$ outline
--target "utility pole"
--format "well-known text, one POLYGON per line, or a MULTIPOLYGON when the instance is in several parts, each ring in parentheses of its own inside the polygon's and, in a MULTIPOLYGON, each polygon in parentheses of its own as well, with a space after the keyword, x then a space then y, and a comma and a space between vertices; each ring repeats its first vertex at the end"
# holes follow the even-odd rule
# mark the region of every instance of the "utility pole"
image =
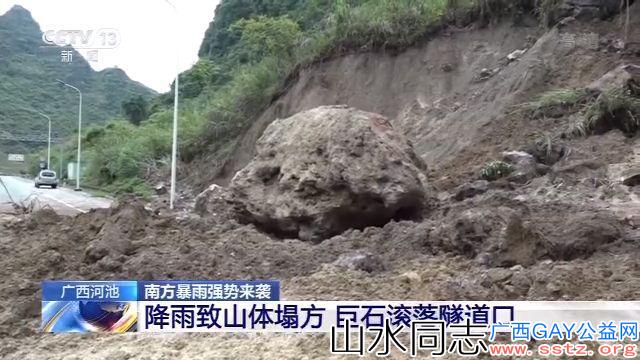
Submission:
POLYGON ((63 170, 63 144, 61 141, 60 146, 60 155, 59 160, 60 170, 58 176, 59 180, 60 179, 62 178, 63 170))
MULTIPOLYGON (((174 209, 175 203, 176 181, 177 144, 178 120, 179 80, 179 38, 176 32, 175 48, 176 56, 176 73, 174 85, 174 109, 173 120, 172 143, 171 168, 170 200, 170 209, 174 209)), ((180 29, 180 18, 178 10, 169 0, 165 0, 173 9, 175 13, 178 32, 180 29)))
POLYGON ((81 167, 81 138, 82 134, 81 130, 82 126, 82 94, 80 90, 72 85, 68 84, 61 80, 56 81, 62 85, 63 85, 73 89, 77 91, 79 95, 78 120, 78 136, 77 155, 77 159, 76 182, 76 186, 75 191, 81 191, 80 185, 81 167))

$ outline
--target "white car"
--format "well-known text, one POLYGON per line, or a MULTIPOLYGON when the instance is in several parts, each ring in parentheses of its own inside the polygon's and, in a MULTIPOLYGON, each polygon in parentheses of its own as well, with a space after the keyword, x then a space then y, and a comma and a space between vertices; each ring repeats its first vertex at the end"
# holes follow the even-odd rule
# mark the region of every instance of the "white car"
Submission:
POLYGON ((57 188, 58 184, 58 180, 55 171, 49 170, 41 170, 38 175, 35 179, 35 187, 38 188, 43 185, 49 186, 53 189, 57 188))

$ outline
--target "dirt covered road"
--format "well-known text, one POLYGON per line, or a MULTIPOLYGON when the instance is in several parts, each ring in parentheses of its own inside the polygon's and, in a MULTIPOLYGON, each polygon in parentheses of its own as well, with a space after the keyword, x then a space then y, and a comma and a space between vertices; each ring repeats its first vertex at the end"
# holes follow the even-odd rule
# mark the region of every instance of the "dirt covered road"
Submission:
POLYGON ((328 337, 306 335, 107 335, 43 334, 39 332, 40 282, 46 279, 279 279, 282 283, 282 298, 289 300, 508 300, 630 300, 640 295, 639 229, 632 215, 640 214, 640 203, 630 199, 617 205, 599 199, 598 194, 562 187, 529 187, 513 190, 495 189, 462 201, 446 200, 426 212, 425 220, 392 222, 382 227, 348 231, 317 244, 293 239, 276 239, 259 231, 253 226, 194 215, 156 214, 140 202, 130 201, 72 217, 62 217, 50 211, 42 211, 23 218, 15 218, 2 224, 0 251, 11 256, 0 256, 0 308, 2 312, 0 357, 8 359, 101 359, 106 358, 165 359, 236 359, 328 359, 328 337), (541 188, 554 190, 541 195, 541 188))

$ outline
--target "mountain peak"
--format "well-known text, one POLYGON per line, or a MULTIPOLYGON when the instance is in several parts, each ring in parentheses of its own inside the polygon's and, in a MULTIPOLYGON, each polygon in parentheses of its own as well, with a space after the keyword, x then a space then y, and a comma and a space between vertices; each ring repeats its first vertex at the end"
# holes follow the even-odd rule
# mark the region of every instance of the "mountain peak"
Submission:
POLYGON ((29 18, 33 20, 32 16, 29 10, 20 5, 15 5, 9 9, 3 16, 6 17, 8 16, 15 17, 29 18))
POLYGON ((30 33, 32 35, 36 33, 40 33, 40 29, 38 23, 34 19, 30 11, 19 5, 15 5, 4 14, 0 16, 0 27, 9 30, 13 32, 17 31, 30 33))
MULTIPOLYGON (((10 129, 12 133, 23 134, 41 130, 41 122, 33 121, 33 115, 18 108, 35 108, 57 119, 55 131, 61 136, 66 136, 74 130, 74 124, 68 112, 77 106, 77 94, 68 90, 61 90, 55 80, 59 78, 82 87, 84 99, 83 108, 87 123, 99 123, 118 117, 121 112, 121 103, 135 96, 142 95, 148 98, 155 95, 153 91, 127 77, 123 72, 108 77, 95 72, 81 55, 73 56, 72 62, 62 62, 60 50, 72 48, 66 47, 46 46, 42 38, 42 33, 38 24, 24 7, 14 6, 6 13, 0 16, 0 83, 3 89, 0 93, 0 114, 6 114, 4 118, 0 115, 1 129, 10 129)), ((6 142, 0 144, 0 153, 8 146, 6 142)))

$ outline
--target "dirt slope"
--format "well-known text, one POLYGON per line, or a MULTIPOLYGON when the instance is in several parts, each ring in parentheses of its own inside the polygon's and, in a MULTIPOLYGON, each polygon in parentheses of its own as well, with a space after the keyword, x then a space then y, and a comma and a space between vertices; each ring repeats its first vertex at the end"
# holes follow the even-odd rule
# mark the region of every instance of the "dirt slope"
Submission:
MULTIPOLYGON (((301 71, 285 93, 272 104, 239 141, 227 162, 220 168, 212 165, 209 158, 200 159, 189 171, 194 181, 204 188, 214 179, 216 183, 224 184, 255 155, 255 142, 271 121, 322 105, 344 104, 367 111, 379 113, 391 119, 394 126, 405 133, 413 142, 416 150, 433 170, 449 167, 455 159, 456 167, 467 168, 483 161, 495 151, 521 144, 534 133, 549 130, 548 124, 531 124, 510 114, 512 107, 545 90, 561 87, 582 86, 600 77, 623 61, 626 56, 587 46, 578 40, 571 46, 567 39, 584 38, 596 33, 600 39, 621 37, 622 25, 620 20, 583 23, 575 22, 545 34, 533 19, 525 19, 516 24, 508 18, 484 29, 474 25, 464 29, 452 28, 426 43, 398 54, 381 52, 358 53, 330 60, 301 71), (519 61, 509 62, 506 57, 514 51, 528 49, 519 61), (482 77, 483 68, 492 72, 490 76, 482 77)), ((637 29, 640 16, 637 4, 633 6, 631 29, 637 29)), ((640 42, 639 31, 631 31, 629 42, 640 42)))

